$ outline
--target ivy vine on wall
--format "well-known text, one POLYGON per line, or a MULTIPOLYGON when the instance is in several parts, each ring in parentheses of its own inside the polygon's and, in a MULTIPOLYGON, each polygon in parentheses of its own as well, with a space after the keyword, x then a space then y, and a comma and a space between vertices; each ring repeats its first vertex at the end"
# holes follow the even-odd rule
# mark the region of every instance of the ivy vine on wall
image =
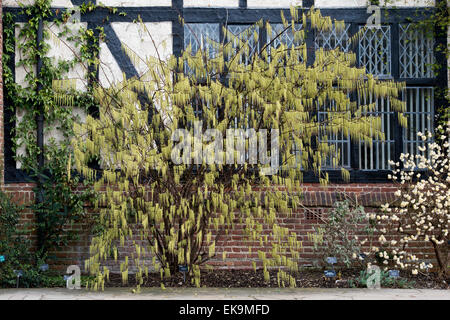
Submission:
MULTIPOLYGON (((27 22, 20 26, 16 23, 13 13, 4 13, 4 32, 3 75, 5 98, 9 102, 6 107, 16 112, 13 118, 5 121, 15 121, 16 125, 12 132, 15 158, 28 175, 38 182, 34 190, 39 201, 30 206, 37 216, 37 225, 39 240, 39 257, 43 257, 53 249, 60 247, 77 238, 78 233, 72 225, 82 222, 93 222, 86 211, 85 204, 94 199, 95 195, 91 188, 79 186, 84 184, 79 176, 70 173, 72 159, 70 141, 73 136, 74 123, 81 120, 74 111, 77 108, 85 112, 96 108, 91 85, 86 85, 86 90, 76 90, 71 86, 67 88, 69 102, 56 97, 54 88, 55 83, 67 77, 68 73, 77 66, 81 66, 85 73, 85 79, 79 79, 88 84, 95 78, 99 41, 103 33, 101 28, 94 30, 81 27, 74 28, 71 19, 74 10, 68 9, 60 14, 51 11, 51 0, 36 0, 33 6, 22 6, 22 12, 27 18, 27 22), (73 59, 56 59, 49 56, 50 46, 48 41, 52 41, 58 46, 67 46, 74 54, 73 59), (44 119, 44 132, 48 133, 44 148, 40 148, 37 143, 37 129, 36 116, 42 112, 44 119), (20 52, 20 58, 16 65, 26 71, 22 84, 15 82, 14 71, 10 67, 11 59, 20 52), (43 23, 43 40, 38 44, 37 38, 40 19, 43 23), (39 166, 37 159, 42 152, 45 160, 43 167, 39 166), (39 58, 42 64, 40 73, 35 72, 39 58), (59 132, 59 138, 55 139, 54 132, 59 132)), ((81 13, 91 10, 91 2, 80 8, 81 13)))

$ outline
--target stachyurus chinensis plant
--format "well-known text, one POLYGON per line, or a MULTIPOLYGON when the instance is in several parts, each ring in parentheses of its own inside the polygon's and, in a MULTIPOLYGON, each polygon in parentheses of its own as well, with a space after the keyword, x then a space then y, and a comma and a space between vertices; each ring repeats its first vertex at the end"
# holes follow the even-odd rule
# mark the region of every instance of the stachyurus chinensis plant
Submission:
MULTIPOLYGON (((135 252, 121 263, 122 279, 127 281, 130 262, 135 266, 138 288, 149 271, 144 255, 150 253, 153 257, 153 266, 165 278, 176 272, 179 265, 187 265, 193 282, 200 286, 200 266, 216 255, 215 247, 218 239, 239 224, 243 224, 250 249, 258 252, 266 279, 270 268, 277 268, 280 286, 294 286, 302 244, 295 232, 282 224, 280 218, 292 214, 301 199, 302 171, 313 170, 324 185, 329 177, 320 169, 326 158, 331 160, 338 168, 339 156, 327 141, 328 136, 340 132, 368 143, 373 139, 383 139, 380 117, 370 113, 376 109, 376 99, 389 99, 391 107, 405 124, 402 114, 405 105, 398 96, 405 84, 379 80, 355 65, 355 54, 334 50, 317 49, 313 64, 308 64, 305 33, 300 24, 321 30, 342 29, 344 23, 322 16, 317 9, 304 14, 291 7, 291 22, 282 16, 284 29, 277 33, 267 24, 269 39, 265 45, 252 51, 251 43, 259 40, 262 22, 236 35, 224 28, 225 40, 219 43, 199 36, 197 52, 190 45, 180 57, 140 57, 124 44, 124 49, 134 62, 145 63, 149 70, 137 78, 130 78, 107 87, 97 85, 94 90, 99 106, 99 117, 88 116, 85 123, 76 127, 77 137, 73 142, 76 169, 86 178, 94 180, 96 190, 105 189, 97 203, 104 232, 92 239, 91 256, 86 265, 97 278, 91 285, 94 289, 102 288, 110 270, 103 263, 113 255, 117 260, 118 248, 128 239, 141 239, 145 242, 134 242, 135 252), (250 148, 255 141, 266 143, 270 152, 256 159, 274 159, 279 168, 268 176, 260 164, 251 161, 250 148), (258 139, 246 141, 242 150, 227 148, 236 137, 228 135, 227 129, 243 129, 232 132, 239 135, 258 132, 258 139), (277 141, 264 139, 264 129, 269 133, 278 130, 278 150, 272 148, 277 141), (285 33, 296 39, 289 47, 278 41, 285 33), (177 155, 183 161, 173 162, 173 152, 180 143, 187 147, 177 155), (317 118, 318 109, 328 111, 327 117, 317 118), (96 169, 90 164, 97 158, 100 169, 96 169), (229 155, 235 156, 233 164, 228 164, 229 155), (263 226, 268 226, 271 235, 264 233, 263 226), (195 138, 198 131, 203 133, 203 139, 195 138), (371 97, 361 102, 357 96, 371 97), (224 152, 218 146, 227 146, 224 152)), ((348 171, 342 170, 344 177, 348 177, 348 171)))

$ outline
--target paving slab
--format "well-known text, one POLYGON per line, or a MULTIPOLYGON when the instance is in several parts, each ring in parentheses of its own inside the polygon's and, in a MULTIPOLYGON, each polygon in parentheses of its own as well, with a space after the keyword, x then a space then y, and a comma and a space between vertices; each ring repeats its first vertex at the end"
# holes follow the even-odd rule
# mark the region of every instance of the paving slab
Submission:
POLYGON ((300 288, 293 289, 283 288, 272 289, 248 288, 234 288, 230 289, 220 288, 168 288, 164 290, 160 288, 143 288, 139 294, 132 293, 130 288, 107 288, 102 292, 95 292, 84 289, 78 290, 70 290, 63 288, 50 288, 48 289, 0 289, 0 300, 450 300, 450 290, 424 289, 356 289, 300 288))

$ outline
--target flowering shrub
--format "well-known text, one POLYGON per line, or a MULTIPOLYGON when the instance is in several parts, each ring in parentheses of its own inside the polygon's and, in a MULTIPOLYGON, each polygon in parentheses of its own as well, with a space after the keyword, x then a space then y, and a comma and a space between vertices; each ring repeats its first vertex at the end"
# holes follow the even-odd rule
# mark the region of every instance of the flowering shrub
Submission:
POLYGON ((378 258, 384 265, 393 264, 403 269, 411 269, 413 274, 417 274, 419 269, 423 269, 433 266, 424 261, 418 259, 411 248, 413 241, 423 241, 430 242, 433 248, 438 265, 439 275, 444 276, 449 276, 448 245, 449 237, 448 232, 450 216, 450 177, 449 173, 450 165, 449 141, 450 121, 446 130, 446 135, 438 136, 438 142, 424 142, 432 138, 431 132, 427 134, 417 133, 423 141, 424 146, 419 148, 421 155, 401 154, 401 163, 391 163, 394 167, 393 174, 389 178, 399 185, 399 190, 394 194, 399 198, 395 206, 388 204, 383 205, 381 213, 374 217, 378 229, 381 233, 379 239, 381 246, 376 249, 378 258), (399 233, 399 238, 387 240, 385 235, 399 233))

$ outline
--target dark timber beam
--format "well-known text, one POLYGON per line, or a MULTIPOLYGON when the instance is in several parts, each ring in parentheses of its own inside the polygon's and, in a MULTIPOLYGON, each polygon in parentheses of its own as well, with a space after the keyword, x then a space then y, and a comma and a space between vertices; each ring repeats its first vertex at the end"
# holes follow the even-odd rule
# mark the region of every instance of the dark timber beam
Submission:
MULTIPOLYGON (((283 11, 286 17, 290 17, 290 9, 260 9, 236 8, 183 8, 180 4, 180 0, 173 0, 173 7, 117 7, 118 12, 126 12, 125 16, 117 14, 111 14, 109 9, 105 8, 98 8, 81 16, 81 22, 94 22, 98 23, 107 22, 132 22, 140 16, 144 22, 178 21, 180 14, 184 16, 187 22, 216 22, 219 20, 224 20, 228 17, 230 23, 251 23, 260 20, 261 18, 275 22, 281 22, 280 12, 283 11)), ((415 8, 390 8, 381 10, 381 23, 395 23, 421 21, 432 14, 435 9, 431 7, 419 7, 415 8)), ((370 15, 365 8, 324 8, 320 10, 323 15, 350 23, 352 22, 365 24, 370 15)), ((22 8, 3 7, 4 12, 10 12, 16 14, 16 22, 27 22, 26 15, 21 14, 22 8)), ((52 20, 56 17, 61 16, 61 13, 68 8, 52 8, 54 15, 48 19, 52 20)), ((310 7, 304 6, 305 11, 310 7)))
MULTIPOLYGON (((36 134, 37 138, 37 144, 39 151, 37 158, 38 166, 38 176, 36 177, 37 191, 35 200, 37 205, 38 205, 44 201, 44 197, 42 189, 42 171, 44 167, 44 106, 40 103, 38 107, 38 111, 36 115, 36 120, 37 130, 36 134)), ((37 75, 37 95, 39 96, 40 91, 42 90, 41 74, 43 63, 42 58, 38 54, 37 59, 36 73, 37 75)), ((37 45, 37 50, 39 53, 42 47, 43 35, 43 20, 39 19, 38 25, 37 38, 36 37, 37 45)), ((42 227, 39 226, 37 231, 38 235, 38 248, 42 250, 44 246, 43 233, 42 227)), ((42 222, 42 214, 37 212, 37 220, 40 226, 42 222)))

